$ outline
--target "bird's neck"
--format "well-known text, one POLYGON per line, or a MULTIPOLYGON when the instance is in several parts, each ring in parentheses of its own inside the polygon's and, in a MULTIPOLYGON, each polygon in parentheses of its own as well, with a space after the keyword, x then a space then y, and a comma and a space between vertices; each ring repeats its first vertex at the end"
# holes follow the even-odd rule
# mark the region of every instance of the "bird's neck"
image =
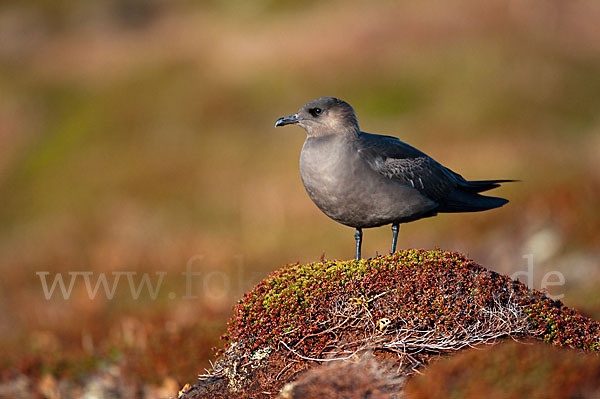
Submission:
POLYGON ((315 137, 336 136, 340 136, 349 137, 358 136, 360 133, 358 126, 349 126, 351 127, 346 126, 342 127, 337 126, 330 129, 322 129, 324 128, 316 129, 310 129, 312 130, 307 129, 307 134, 309 138, 312 137, 317 138, 315 137))

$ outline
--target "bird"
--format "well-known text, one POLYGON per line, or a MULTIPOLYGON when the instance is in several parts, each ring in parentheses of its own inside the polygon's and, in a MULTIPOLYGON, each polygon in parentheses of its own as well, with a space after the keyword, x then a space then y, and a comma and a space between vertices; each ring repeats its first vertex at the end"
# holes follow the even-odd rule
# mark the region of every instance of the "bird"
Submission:
POLYGON ((356 259, 361 259, 363 229, 377 227, 391 224, 392 230, 391 254, 396 251, 400 224, 434 216, 440 213, 473 212, 483 211, 500 207, 507 203, 507 199, 483 195, 479 193, 498 187, 503 183, 515 181, 507 179, 493 180, 467 180, 419 150, 395 137, 364 132, 360 130, 354 109, 349 103, 334 97, 323 97, 307 103, 294 114, 277 119, 274 126, 297 125, 303 128, 307 135, 301 151, 299 163, 301 179, 309 196, 319 209, 333 220, 355 229, 356 259))

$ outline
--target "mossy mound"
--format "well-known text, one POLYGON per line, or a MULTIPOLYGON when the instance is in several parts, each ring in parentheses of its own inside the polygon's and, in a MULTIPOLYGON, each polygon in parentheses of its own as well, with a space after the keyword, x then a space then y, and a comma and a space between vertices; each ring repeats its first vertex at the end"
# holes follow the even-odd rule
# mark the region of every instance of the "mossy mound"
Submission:
MULTIPOLYGON (((536 291, 529 290, 524 284, 484 268, 459 253, 445 251, 405 250, 394 254, 361 261, 325 261, 306 265, 294 264, 285 266, 271 274, 244 296, 236 307, 225 338, 227 343, 210 375, 214 379, 227 381, 227 397, 261 397, 260 392, 274 394, 286 383, 294 380, 299 373, 315 364, 337 360, 355 359, 361 352, 370 351, 379 359, 393 360, 400 375, 409 375, 417 368, 427 364, 432 357, 480 344, 494 342, 499 338, 509 336, 534 337, 558 345, 597 351, 600 334, 600 323, 589 319, 536 291)), ((188 397, 204 397, 191 390, 188 397)))
MULTIPOLYGON (((271 274, 246 295, 235 308, 235 317, 229 325, 228 340, 244 344, 244 349, 251 351, 265 345, 273 345, 282 340, 291 343, 323 331, 324 322, 331 318, 331 305, 350 301, 368 306, 375 320, 388 319, 390 323, 387 328, 406 326, 421 330, 433 328, 451 333, 456 327, 476 324, 480 318, 478 310, 482 308, 492 309, 496 304, 508 304, 512 299, 528 317, 532 334, 554 344, 593 350, 598 349, 600 328, 599 324, 564 306, 561 302, 549 299, 542 292, 529 290, 525 285, 510 278, 488 270, 458 253, 445 251, 406 250, 369 260, 329 261, 304 265, 296 264, 288 265, 271 274), (391 303, 387 306, 372 300, 382 294, 391 303)), ((307 352, 312 352, 312 340, 303 344, 307 352)))

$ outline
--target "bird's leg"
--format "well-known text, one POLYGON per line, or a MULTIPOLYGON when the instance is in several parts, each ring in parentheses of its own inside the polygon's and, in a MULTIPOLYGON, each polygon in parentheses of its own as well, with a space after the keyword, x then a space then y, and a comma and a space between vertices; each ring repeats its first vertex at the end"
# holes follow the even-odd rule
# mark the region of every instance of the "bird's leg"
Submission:
POLYGON ((396 223, 392 224, 392 233, 393 231, 392 245, 391 252, 389 253, 393 254, 396 250, 397 241, 399 230, 399 223, 396 223))
POLYGON ((354 236, 356 241, 356 258, 357 260, 361 259, 361 255, 362 235, 362 229, 360 228, 356 228, 356 231, 354 236))

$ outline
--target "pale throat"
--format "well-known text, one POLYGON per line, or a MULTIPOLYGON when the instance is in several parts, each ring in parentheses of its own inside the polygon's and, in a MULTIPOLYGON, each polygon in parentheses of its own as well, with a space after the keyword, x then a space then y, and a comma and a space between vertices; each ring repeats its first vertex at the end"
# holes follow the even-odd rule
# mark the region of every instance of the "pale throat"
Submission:
POLYGON ((333 134, 354 135, 358 135, 359 129, 357 125, 349 122, 345 120, 336 120, 331 118, 326 120, 321 123, 311 123, 303 126, 307 133, 311 137, 320 137, 329 135, 333 134))

